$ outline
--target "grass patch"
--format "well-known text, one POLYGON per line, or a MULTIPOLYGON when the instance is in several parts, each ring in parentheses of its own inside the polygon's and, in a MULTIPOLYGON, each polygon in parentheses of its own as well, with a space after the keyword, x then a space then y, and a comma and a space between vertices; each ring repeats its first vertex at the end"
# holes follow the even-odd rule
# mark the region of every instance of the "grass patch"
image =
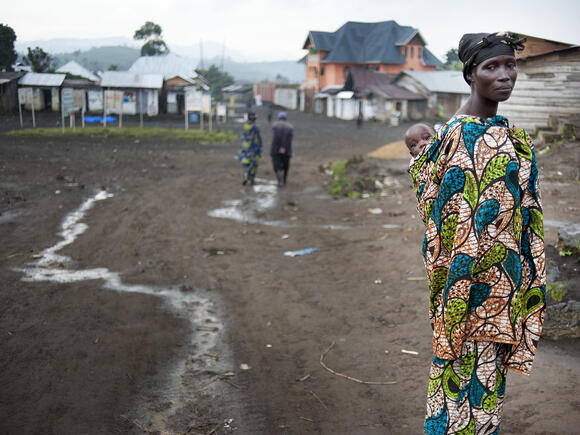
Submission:
POLYGON ((341 196, 353 198, 361 197, 364 194, 373 194, 377 192, 375 172, 376 168, 361 155, 355 155, 346 160, 333 162, 328 167, 333 177, 333 179, 329 185, 328 190, 329 194, 336 196, 341 196))
POLYGON ((112 137, 143 138, 152 137, 166 139, 174 139, 188 141, 192 141, 197 143, 210 142, 219 143, 237 141, 237 135, 231 130, 212 131, 198 130, 197 129, 185 130, 170 128, 131 127, 121 128, 85 127, 87 128, 65 129, 63 134, 62 128, 42 128, 17 130, 6 133, 7 135, 14 136, 41 137, 53 136, 84 137, 112 137))
POLYGON ((566 295, 567 291, 565 287, 562 283, 558 282, 554 282, 554 283, 548 285, 547 287, 547 291, 550 295, 554 301, 558 303, 561 302, 566 295))

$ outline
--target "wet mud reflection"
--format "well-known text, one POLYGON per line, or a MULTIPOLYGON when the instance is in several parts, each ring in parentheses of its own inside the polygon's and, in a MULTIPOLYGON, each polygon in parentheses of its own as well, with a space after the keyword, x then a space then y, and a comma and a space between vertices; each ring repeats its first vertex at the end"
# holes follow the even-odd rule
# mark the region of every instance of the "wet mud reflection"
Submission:
MULTIPOLYGON (((275 207, 277 203, 277 198, 278 188, 275 182, 263 179, 256 179, 257 184, 253 186, 252 191, 242 190, 242 199, 221 201, 224 207, 209 211, 208 216, 216 218, 228 219, 243 223, 258 224, 268 226, 287 228, 316 228, 334 230, 347 230, 357 228, 357 226, 346 225, 342 224, 303 224, 281 220, 269 220, 259 217, 260 214, 275 207)), ((310 194, 319 200, 333 199, 328 195, 324 195, 316 194, 319 189, 310 187, 304 190, 304 194, 310 194)), ((391 225, 387 228, 398 228, 401 226, 395 225, 391 225)))

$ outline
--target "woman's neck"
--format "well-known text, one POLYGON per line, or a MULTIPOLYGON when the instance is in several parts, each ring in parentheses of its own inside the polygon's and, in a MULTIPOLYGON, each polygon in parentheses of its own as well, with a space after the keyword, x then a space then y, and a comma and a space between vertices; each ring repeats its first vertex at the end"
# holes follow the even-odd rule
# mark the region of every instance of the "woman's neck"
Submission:
POLYGON ((461 114, 476 116, 482 118, 490 118, 497 115, 498 103, 493 101, 479 98, 477 94, 474 95, 472 94, 463 106, 457 111, 456 115, 461 114))

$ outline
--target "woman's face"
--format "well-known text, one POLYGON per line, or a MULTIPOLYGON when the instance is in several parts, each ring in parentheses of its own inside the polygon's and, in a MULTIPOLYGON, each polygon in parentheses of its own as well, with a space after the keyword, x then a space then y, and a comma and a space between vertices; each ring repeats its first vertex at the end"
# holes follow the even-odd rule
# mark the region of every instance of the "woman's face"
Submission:
POLYGON ((472 92, 488 100, 499 102, 507 100, 511 94, 517 78, 517 67, 515 57, 507 55, 501 55, 486 60, 477 66, 468 76, 471 82, 472 92))

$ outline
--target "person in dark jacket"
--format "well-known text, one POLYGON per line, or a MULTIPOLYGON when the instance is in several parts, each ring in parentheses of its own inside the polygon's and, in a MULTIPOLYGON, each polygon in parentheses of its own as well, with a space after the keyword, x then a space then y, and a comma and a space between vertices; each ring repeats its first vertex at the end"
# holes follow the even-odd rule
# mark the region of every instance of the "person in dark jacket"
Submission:
POLYGON ((272 158, 273 168, 276 175, 279 186, 286 184, 290 163, 290 159, 292 156, 292 144, 294 129, 292 125, 287 120, 287 116, 285 112, 280 112, 278 115, 278 121, 273 124, 273 136, 270 153, 272 158))

